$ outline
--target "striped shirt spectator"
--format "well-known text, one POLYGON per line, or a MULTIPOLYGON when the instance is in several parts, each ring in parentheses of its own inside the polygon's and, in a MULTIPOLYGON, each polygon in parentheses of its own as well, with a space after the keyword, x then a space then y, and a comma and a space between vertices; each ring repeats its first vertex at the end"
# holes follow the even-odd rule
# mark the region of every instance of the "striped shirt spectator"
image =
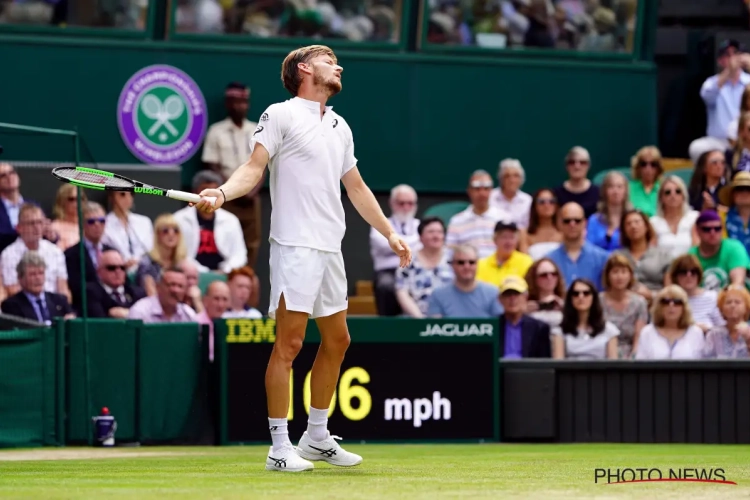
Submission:
POLYGON ((66 295, 69 299, 68 276, 63 252, 55 244, 41 238, 46 217, 38 206, 28 203, 23 205, 20 211, 18 228, 19 237, 0 254, 0 265, 2 269, 2 280, 9 296, 21 291, 17 276, 16 267, 25 253, 29 250, 36 250, 45 261, 47 269, 45 275, 45 285, 44 290, 51 293, 58 293, 66 295))

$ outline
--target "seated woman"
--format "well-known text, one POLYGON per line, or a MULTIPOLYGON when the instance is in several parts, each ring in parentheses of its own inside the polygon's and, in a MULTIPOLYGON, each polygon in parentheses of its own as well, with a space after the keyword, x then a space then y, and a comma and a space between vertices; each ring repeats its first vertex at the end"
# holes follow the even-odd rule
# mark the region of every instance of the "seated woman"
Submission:
POLYGON ((252 301, 253 297, 256 293, 255 284, 257 277, 254 271, 248 266, 234 269, 227 275, 227 281, 230 291, 230 308, 223 314, 222 318, 262 318, 262 313, 250 305, 252 301))
POLYGON ((618 337, 618 351, 620 359, 630 359, 637 350, 638 340, 641 329, 648 323, 648 305, 646 299, 631 290, 635 284, 635 278, 633 268, 628 258, 621 254, 615 253, 608 259, 604 269, 602 279, 605 291, 599 293, 605 320, 617 327, 620 333, 618 337))
POLYGON ((125 261, 125 265, 129 268, 135 268, 143 256, 153 248, 153 224, 148 217, 132 212, 133 202, 133 193, 122 191, 118 192, 110 192, 108 197, 111 210, 107 215, 103 241, 119 251, 125 261))
POLYGON ((591 215, 588 219, 586 234, 586 239, 591 243, 607 251, 611 251, 620 248, 620 226, 623 213, 631 208, 629 199, 627 179, 620 172, 612 171, 605 176, 600 190, 601 198, 597 206, 597 212, 591 215))
POLYGON ((549 189, 540 189, 533 195, 530 212, 528 230, 520 235, 522 240, 519 247, 528 249, 526 251, 534 260, 538 260, 559 247, 562 240, 562 235, 558 228, 557 220, 558 204, 553 191, 549 189))
POLYGON ((562 321, 563 313, 565 290, 564 280, 556 264, 548 258, 541 258, 530 267, 525 277, 528 287, 527 314, 532 317, 549 325, 551 329, 555 327, 559 327, 562 321))
POLYGON ((396 275, 396 297, 405 315, 410 317, 421 318, 425 317, 428 309, 428 300, 432 292, 438 287, 452 283, 454 276, 453 270, 449 264, 445 244, 445 226, 442 220, 436 217, 428 217, 421 221, 418 228, 422 248, 414 254, 412 261, 407 268, 398 268, 396 275))
POLYGON ((694 324, 686 292, 677 285, 669 285, 656 295, 652 309, 652 322, 642 329, 636 354, 636 360, 693 359, 701 359, 703 355, 704 341, 704 335, 701 329, 694 324))
POLYGON ((519 160, 510 158, 506 158, 500 162, 498 173, 498 187, 493 189, 490 194, 489 203, 505 211, 511 215, 511 221, 516 223, 517 227, 525 230, 528 226, 529 222, 529 216, 532 198, 529 194, 522 191, 521 188, 525 182, 526 178, 525 172, 519 160))
POLYGON ((629 259, 634 271, 636 283, 632 290, 641 295, 650 303, 653 296, 663 287, 665 276, 673 259, 669 252, 656 246, 656 235, 645 213, 638 210, 630 210, 623 215, 621 241, 622 248, 618 252, 629 259))
POLYGON ((672 283, 678 285, 686 292, 694 323, 705 333, 714 326, 722 326, 725 322, 717 305, 718 301, 717 291, 707 290, 700 286, 703 276, 703 272, 699 261, 695 255, 686 254, 674 260, 669 271, 669 278, 672 283))
MULTIPOLYGON (((58 239, 55 242, 60 249, 64 251, 76 244, 80 241, 77 206, 78 194, 77 187, 71 184, 61 184, 57 192, 53 212, 54 219, 50 225, 51 231, 55 233, 58 239)), ((81 189, 81 203, 84 204, 87 200, 85 192, 81 189)))
POLYGON ((718 305, 726 324, 722 326, 714 326, 707 332, 703 354, 705 358, 732 359, 750 359, 749 351, 750 341, 750 327, 747 322, 750 318, 750 294, 745 287, 731 285, 719 294, 718 305))
POLYGON ((576 146, 570 149, 565 159, 566 168, 568 175, 568 180, 554 190, 555 196, 559 205, 562 206, 570 202, 578 203, 584 210, 586 218, 590 217, 596 210, 597 204, 600 198, 599 193, 599 187, 589 180, 587 176, 591 165, 590 154, 584 147, 576 146))
POLYGON ((658 198, 658 193, 660 186, 660 178, 663 172, 663 168, 661 163, 662 157, 660 150, 654 146, 646 146, 641 148, 631 160, 631 173, 632 179, 629 184, 629 192, 630 200, 634 208, 640 210, 650 217, 656 214, 658 198))
POLYGON ((729 182, 731 169, 727 166, 725 152, 720 150, 706 151, 699 157, 688 187, 689 193, 689 202, 692 208, 698 212, 708 209, 717 209, 719 205, 719 194, 721 189, 729 182))
POLYGON ((563 310, 563 318, 560 326, 552 330, 552 353, 554 359, 575 359, 579 360, 602 359, 618 359, 617 338, 620 332, 611 322, 606 322, 595 284, 585 279, 575 279, 568 290, 563 310))
POLYGON ((657 245, 661 248, 669 251, 671 256, 675 258, 685 253, 694 245, 698 244, 698 237, 695 225, 699 213, 690 207, 685 185, 681 178, 673 175, 665 178, 662 182, 658 198, 657 215, 651 217, 650 221, 656 233, 657 245))
POLYGON ((161 269, 177 265, 185 260, 187 253, 184 241, 178 224, 173 215, 168 213, 158 216, 154 224, 154 245, 151 251, 144 255, 139 263, 136 273, 136 283, 142 287, 149 296, 156 295, 156 285, 161 269))

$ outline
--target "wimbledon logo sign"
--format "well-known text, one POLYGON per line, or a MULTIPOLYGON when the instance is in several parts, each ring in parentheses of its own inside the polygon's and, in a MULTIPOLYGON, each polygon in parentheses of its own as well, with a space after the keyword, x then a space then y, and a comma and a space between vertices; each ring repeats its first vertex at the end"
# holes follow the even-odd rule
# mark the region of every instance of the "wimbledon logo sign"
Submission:
POLYGON ((144 68, 129 79, 122 91, 118 103, 118 126, 124 142, 133 155, 145 163, 159 165, 170 165, 183 163, 192 157, 199 148, 205 135, 208 121, 205 100, 198 86, 188 75, 174 67, 163 65, 155 65, 144 68))

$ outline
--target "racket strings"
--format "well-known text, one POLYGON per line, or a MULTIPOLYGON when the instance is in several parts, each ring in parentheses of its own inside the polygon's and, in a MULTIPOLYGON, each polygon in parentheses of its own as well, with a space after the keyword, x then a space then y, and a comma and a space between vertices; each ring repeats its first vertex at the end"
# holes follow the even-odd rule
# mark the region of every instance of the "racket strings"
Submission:
POLYGON ((79 181, 89 183, 102 185, 106 187, 117 188, 129 188, 134 186, 133 183, 123 179, 115 177, 104 176, 89 172, 79 170, 75 168, 64 168, 56 170, 57 174, 66 179, 79 181))

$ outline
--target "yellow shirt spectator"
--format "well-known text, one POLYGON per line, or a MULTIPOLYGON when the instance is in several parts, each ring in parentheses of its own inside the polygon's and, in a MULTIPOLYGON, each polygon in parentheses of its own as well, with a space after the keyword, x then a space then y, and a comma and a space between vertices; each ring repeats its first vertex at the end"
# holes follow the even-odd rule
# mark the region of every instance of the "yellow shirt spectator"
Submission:
POLYGON ((510 276, 515 276, 523 279, 533 263, 533 259, 528 255, 518 251, 513 251, 509 258, 499 265, 497 261, 497 255, 493 254, 479 260, 477 266, 477 270, 476 279, 493 285, 499 287, 503 280, 510 276))

